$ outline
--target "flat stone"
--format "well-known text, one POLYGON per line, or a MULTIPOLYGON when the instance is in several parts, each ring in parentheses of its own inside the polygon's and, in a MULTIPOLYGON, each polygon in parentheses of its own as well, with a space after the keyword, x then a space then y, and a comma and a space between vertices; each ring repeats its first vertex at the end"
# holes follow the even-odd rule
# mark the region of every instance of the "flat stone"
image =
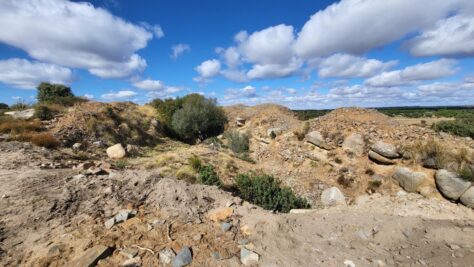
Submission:
POLYGON ((471 183, 459 177, 456 173, 448 171, 444 169, 436 171, 435 177, 435 181, 438 188, 441 193, 447 198, 455 201, 459 199, 463 194, 471 185, 471 183))
POLYGON ((191 264, 192 260, 192 254, 190 248, 185 246, 180 250, 176 256, 172 261, 172 266, 175 267, 180 267, 185 266, 191 264))
POLYGON ((331 146, 328 145, 323 137, 319 131, 312 131, 306 135, 306 140, 310 143, 323 149, 328 150, 332 149, 331 146))
POLYGON ((474 208, 474 186, 471 186, 470 188, 466 190, 460 198, 461 203, 470 208, 474 208))
POLYGON ((159 258, 160 262, 164 265, 166 265, 170 264, 175 256, 175 254, 172 249, 168 248, 166 248, 159 251, 159 258))
POLYGON ((111 218, 104 223, 104 224, 106 228, 106 229, 110 229, 114 226, 116 222, 114 217, 112 218, 111 218))
POLYGON ((122 267, 140 267, 142 264, 141 258, 139 257, 136 257, 128 259, 121 264, 122 267))
POLYGON ((245 266, 249 266, 258 264, 259 259, 259 255, 256 253, 252 251, 245 248, 241 248, 240 259, 240 260, 245 266))
POLYGON ((225 222, 227 223, 222 223, 221 225, 221 229, 225 232, 229 231, 232 227, 233 226, 232 223, 231 223, 225 222))
POLYGON ((78 258, 74 261, 73 262, 70 266, 81 267, 92 267, 96 266, 97 262, 102 259, 106 258, 112 254, 112 250, 108 247, 101 245, 97 245, 87 250, 78 258))
POLYGON ((396 163, 396 161, 387 158, 371 150, 370 150, 368 154, 369 159, 370 159, 376 163, 378 164, 385 165, 392 165, 396 163))
POLYGON ((426 177, 424 173, 417 172, 413 172, 407 168, 402 167, 398 167, 395 171, 393 178, 398 181, 399 185, 406 191, 411 193, 416 192, 418 187, 425 181, 426 177))
POLYGON ((120 255, 121 254, 130 259, 135 258, 138 254, 138 250, 131 248, 125 248, 120 251, 120 255))
POLYGON ((398 158, 401 156, 400 155, 397 151, 395 146, 391 144, 386 143, 379 141, 377 142, 371 146, 371 149, 377 153, 385 157, 386 158, 393 159, 398 158))
POLYGON ((8 115, 16 119, 29 119, 33 118, 35 114, 35 110, 33 109, 24 109, 26 110, 18 111, 14 111, 6 112, 3 114, 8 115))

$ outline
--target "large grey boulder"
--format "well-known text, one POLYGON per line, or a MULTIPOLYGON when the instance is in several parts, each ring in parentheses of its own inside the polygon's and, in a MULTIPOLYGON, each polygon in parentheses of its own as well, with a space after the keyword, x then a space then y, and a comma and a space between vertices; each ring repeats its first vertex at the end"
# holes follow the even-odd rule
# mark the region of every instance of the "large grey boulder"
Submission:
POLYGON ((373 151, 369 151, 368 156, 371 160, 378 164, 385 165, 392 165, 396 163, 396 161, 392 159, 387 158, 373 151))
POLYGON ((33 118, 35 114, 35 110, 33 109, 25 109, 27 110, 18 111, 14 111, 6 112, 3 114, 8 115, 16 119, 29 119, 33 118))
POLYGON ((443 169, 436 171, 435 177, 435 181, 438 188, 443 195, 447 198, 453 200, 458 200, 463 194, 472 184, 468 181, 464 180, 455 173, 443 169))
POLYGON ((377 142, 371 146, 371 149, 377 153, 387 158, 392 159, 399 158, 400 156, 396 149, 397 148, 393 145, 379 141, 377 142))
POLYGON ((121 144, 116 144, 116 145, 109 147, 106 151, 109 158, 116 159, 120 159, 125 157, 126 153, 126 152, 124 148, 121 144))
POLYGON ((397 168, 393 176, 394 179, 398 181, 399 184, 405 191, 410 192, 416 192, 418 187, 425 181, 426 177, 427 176, 423 173, 419 172, 414 172, 408 169, 409 168, 407 168, 401 167, 397 168))
POLYGON ((320 148, 328 150, 332 149, 331 148, 326 142, 325 140, 319 131, 312 131, 306 135, 306 140, 310 143, 319 147, 320 148))
POLYGON ((466 190, 460 198, 461 203, 470 208, 474 208, 474 186, 471 186, 470 188, 466 190))
POLYGON ((321 201, 324 206, 346 205, 345 195, 336 187, 332 187, 327 189, 326 189, 322 192, 321 197, 321 201))
POLYGON ((364 141, 362 135, 361 135, 357 133, 353 133, 345 139, 342 145, 342 148, 347 151, 349 151, 353 153, 358 156, 362 155, 364 151, 364 145, 365 147, 364 141))

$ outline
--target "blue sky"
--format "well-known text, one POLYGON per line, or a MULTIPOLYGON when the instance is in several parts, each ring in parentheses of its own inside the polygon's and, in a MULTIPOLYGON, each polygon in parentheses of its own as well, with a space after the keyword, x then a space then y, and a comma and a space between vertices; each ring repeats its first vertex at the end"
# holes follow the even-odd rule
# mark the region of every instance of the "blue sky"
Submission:
POLYGON ((251 105, 270 102, 282 104, 292 108, 330 108, 346 106, 474 105, 474 2, 467 0, 352 0, 332 1, 284 0, 198 1, 139 1, 99 0, 87 2, 59 0, 3 0, 0 6, 0 102, 13 103, 19 101, 34 102, 35 85, 42 81, 69 84, 76 95, 85 96, 97 101, 131 101, 145 103, 156 97, 173 97, 195 92, 217 98, 220 104, 227 105, 241 103, 251 105))

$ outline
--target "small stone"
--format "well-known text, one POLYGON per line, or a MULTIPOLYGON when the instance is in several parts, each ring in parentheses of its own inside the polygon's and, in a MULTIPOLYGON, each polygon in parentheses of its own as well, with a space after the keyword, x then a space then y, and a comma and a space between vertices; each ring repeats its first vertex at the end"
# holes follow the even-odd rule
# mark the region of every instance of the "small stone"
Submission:
POLYGON ((259 255, 256 253, 245 248, 241 248, 240 259, 241 262, 246 266, 255 265, 258 263, 259 259, 259 255))
POLYGON ((115 218, 111 218, 105 222, 105 225, 106 229, 110 229, 114 226, 116 222, 115 223, 115 218))
POLYGON ((193 235, 193 240, 196 241, 200 241, 202 238, 202 234, 198 234, 194 236, 193 235))
POLYGON ((215 222, 217 222, 225 220, 232 216, 233 212, 233 208, 229 207, 225 207, 227 208, 218 208, 210 211, 208 214, 209 219, 215 222))
POLYGON ((324 206, 330 206, 341 205, 339 204, 345 205, 346 203, 344 194, 336 187, 332 187, 327 189, 326 189, 322 192, 321 197, 321 201, 324 206))
POLYGON ((232 227, 232 223, 226 222, 227 223, 222 223, 221 225, 221 229, 225 232, 229 231, 232 227))
POLYGON ((159 251, 159 258, 160 262, 164 265, 166 265, 170 264, 175 256, 175 254, 172 249, 168 248, 166 248, 159 251))
POLYGON ((102 259, 106 258, 112 254, 112 250, 108 247, 101 245, 97 245, 87 250, 69 266, 82 267, 89 267, 96 266, 97 262, 102 259))
POLYGON ((73 143, 72 149, 74 152, 78 152, 82 150, 83 146, 81 143, 75 143, 74 145, 73 143))
POLYGON ((175 267, 180 267, 185 266, 191 264, 192 260, 192 254, 190 248, 185 246, 180 251, 172 261, 172 266, 175 267))
POLYGON ((126 153, 126 152, 122 145, 120 144, 116 144, 116 145, 109 147, 106 151, 109 158, 116 159, 120 159, 125 157, 126 153))
POLYGON ((133 214, 131 210, 123 210, 116 214, 114 218, 115 218, 116 223, 124 222, 125 221, 133 216, 133 214))
POLYGON ((356 267, 356 266, 353 261, 349 260, 345 260, 344 262, 344 266, 347 267, 356 267))
POLYGON ((135 258, 138 254, 138 250, 131 248, 125 248, 120 251, 120 255, 121 254, 130 259, 135 258))
POLYGON ((212 252, 211 255, 212 258, 216 260, 221 260, 221 256, 220 253, 216 252, 212 252))
POLYGON ((135 258, 131 258, 125 261, 120 265, 123 267, 137 267, 141 266, 142 262, 140 257, 133 257, 135 258))

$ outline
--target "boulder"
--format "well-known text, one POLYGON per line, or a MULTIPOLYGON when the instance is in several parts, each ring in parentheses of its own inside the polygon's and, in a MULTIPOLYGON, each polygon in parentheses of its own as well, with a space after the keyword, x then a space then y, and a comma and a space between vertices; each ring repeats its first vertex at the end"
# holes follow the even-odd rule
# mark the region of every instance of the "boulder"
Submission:
POLYGON ((109 147, 106 151, 109 158, 116 159, 120 159, 125 157, 126 153, 126 152, 124 148, 121 144, 116 144, 116 145, 109 147))
POLYGON ((391 144, 386 143, 379 141, 377 142, 371 146, 371 149, 375 152, 387 158, 392 159, 398 158, 401 156, 400 155, 397 151, 395 146, 391 144))
POLYGON ((408 169, 409 168, 400 167, 395 170, 393 177, 393 178, 398 181, 399 185, 406 191, 409 192, 416 192, 418 187, 425 181, 426 177, 424 173, 418 172, 414 172, 408 169))
POLYGON ((444 169, 436 171, 435 177, 435 181, 438 188, 443 195, 447 198, 455 201, 459 199, 467 189, 471 186, 471 182, 461 179, 456 173, 450 172, 444 169))
POLYGON ((461 203, 470 208, 474 208, 474 186, 471 186, 470 188, 466 190, 460 198, 461 203))
POLYGON ((5 112, 4 114, 12 117, 15 119, 29 119, 33 118, 35 114, 35 110, 33 109, 28 109, 20 111, 15 111, 5 112))
POLYGON ((312 131, 306 135, 306 140, 310 143, 319 147, 323 149, 330 150, 331 148, 326 142, 325 140, 319 131, 312 131))
POLYGON ((182 267, 191 264, 192 260, 192 254, 190 248, 185 246, 179 252, 173 259, 172 262, 172 266, 175 267, 182 267))
POLYGON ((363 154, 365 144, 361 134, 355 133, 353 133, 345 139, 342 145, 342 148, 347 151, 351 152, 356 155, 359 156, 363 154))
POLYGON ((370 159, 373 161, 378 164, 385 165, 392 165, 396 163, 395 160, 391 159, 389 159, 371 150, 368 154, 369 159, 370 159))
POLYGON ((346 203, 345 197, 343 193, 336 187, 333 187, 326 189, 322 192, 321 197, 321 201, 324 206, 330 206, 341 205, 339 204, 345 205, 346 203))
POLYGON ((236 125, 239 127, 241 127, 245 125, 246 119, 245 119, 241 117, 237 117, 236 120, 236 125))

